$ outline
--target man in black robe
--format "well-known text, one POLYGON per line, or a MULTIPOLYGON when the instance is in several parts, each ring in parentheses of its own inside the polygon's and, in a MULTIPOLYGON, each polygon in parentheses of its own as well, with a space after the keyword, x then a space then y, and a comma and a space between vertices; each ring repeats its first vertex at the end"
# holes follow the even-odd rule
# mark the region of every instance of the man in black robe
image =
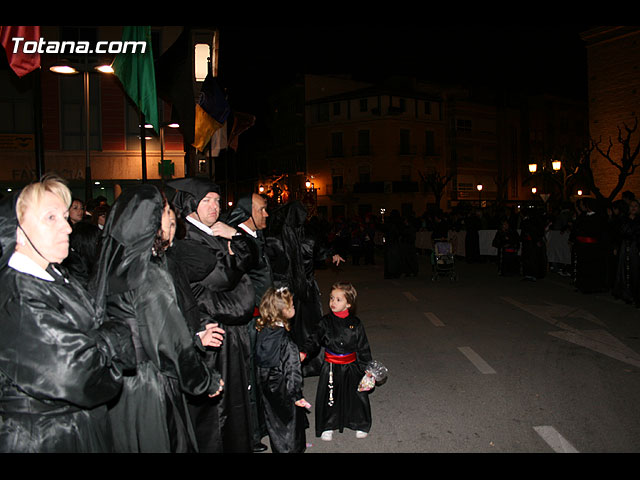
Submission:
POLYGON ((583 213, 578 216, 570 237, 575 253, 575 285, 578 290, 584 293, 594 293, 606 291, 606 252, 604 248, 605 218, 598 212, 595 200, 587 197, 583 201, 583 213))
POLYGON ((522 273, 525 280, 532 281, 536 281, 545 277, 547 269, 547 262, 545 236, 545 227, 543 221, 542 215, 531 212, 526 212, 522 219, 520 236, 521 252, 522 273))
POLYGON ((201 452, 247 453, 253 451, 253 428, 249 393, 252 388, 250 370, 250 342, 247 325, 253 319, 255 290, 248 273, 254 266, 256 259, 255 251, 244 236, 236 235, 235 229, 218 221, 220 210, 220 190, 217 184, 198 178, 186 178, 168 182, 168 186, 177 191, 173 201, 175 207, 185 220, 186 231, 184 237, 175 241, 175 256, 183 265, 202 314, 210 322, 218 323, 225 332, 225 339, 219 351, 206 353, 214 369, 220 372, 225 383, 223 394, 219 400, 205 399, 195 412, 197 425, 205 426, 196 432, 201 452))
POLYGON ((258 391, 259 386, 257 381, 254 357, 257 334, 255 322, 259 314, 259 305, 266 290, 273 285, 273 278, 263 231, 266 227, 268 215, 267 208, 267 201, 257 193, 239 198, 236 206, 225 219, 225 223, 236 229, 236 235, 243 235, 249 243, 253 243, 257 256, 257 262, 248 272, 255 291, 255 306, 252 320, 248 323, 248 328, 251 345, 251 368, 252 384, 255 388, 251 389, 250 395, 253 407, 254 429, 253 451, 258 452, 268 449, 260 440, 267 434, 262 407, 261 397, 258 391))

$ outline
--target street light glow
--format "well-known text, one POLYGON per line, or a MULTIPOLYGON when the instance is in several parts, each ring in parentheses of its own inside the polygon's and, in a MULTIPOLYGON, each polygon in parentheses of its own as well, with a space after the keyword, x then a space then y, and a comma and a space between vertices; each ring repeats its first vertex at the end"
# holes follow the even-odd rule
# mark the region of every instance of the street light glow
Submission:
POLYGON ((55 72, 53 73, 68 74, 74 74, 79 73, 78 70, 71 66, 67 65, 54 65, 50 67, 50 71, 55 72))
POLYGON ((101 65, 95 67, 95 70, 102 73, 114 73, 114 70, 112 66, 110 65, 101 65))

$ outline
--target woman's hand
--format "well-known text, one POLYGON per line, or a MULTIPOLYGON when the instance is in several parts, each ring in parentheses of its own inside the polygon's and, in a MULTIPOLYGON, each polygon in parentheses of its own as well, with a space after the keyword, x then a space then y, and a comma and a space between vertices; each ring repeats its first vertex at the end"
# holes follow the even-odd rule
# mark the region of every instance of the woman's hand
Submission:
POLYGON ((197 333, 200 337, 201 341, 204 346, 215 347, 221 346, 224 338, 223 336, 225 332, 222 328, 219 327, 217 323, 210 323, 205 326, 205 330, 197 333))

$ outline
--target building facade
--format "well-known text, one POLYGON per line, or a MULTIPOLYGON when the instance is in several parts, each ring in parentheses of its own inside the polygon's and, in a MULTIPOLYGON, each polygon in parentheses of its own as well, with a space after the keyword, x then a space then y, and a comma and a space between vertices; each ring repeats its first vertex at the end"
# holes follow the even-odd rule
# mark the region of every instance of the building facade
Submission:
MULTIPOLYGON (((143 179, 142 150, 139 112, 125 94, 116 75, 96 73, 92 67, 99 64, 110 64, 115 55, 79 55, 90 71, 88 87, 90 131, 89 151, 85 147, 85 115, 83 74, 67 76, 50 71, 51 65, 74 56, 63 54, 43 54, 41 58, 40 78, 42 125, 43 172, 55 172, 67 180, 74 195, 84 199, 86 172, 89 164, 94 197, 103 194, 111 203, 118 190, 132 183, 138 183, 143 179)), ((0 69, 0 165, 0 188, 3 192, 23 185, 36 179, 35 127, 37 102, 34 92, 37 87, 33 73, 18 79, 4 59, 0 69)), ((183 177, 188 167, 188 160, 181 132, 168 126, 171 114, 169 105, 158 99, 162 136, 152 129, 145 129, 146 178, 151 182, 161 182, 164 178, 183 177)), ((41 37, 49 41, 86 41, 93 45, 99 41, 119 41, 122 35, 122 27, 107 26, 95 27, 50 27, 41 27, 41 37)), ((152 27, 152 46, 155 59, 164 52, 180 34, 182 27, 152 27)), ((194 80, 194 91, 200 90, 194 80)))
MULTIPOLYGON (((601 26, 582 33, 587 51, 589 126, 589 134, 594 141, 600 142, 605 152, 611 139, 612 146, 611 157, 619 160, 622 155, 622 147, 618 141, 618 127, 625 136, 625 125, 632 128, 640 115, 640 29, 636 26, 601 26)), ((617 182, 618 171, 610 165, 607 159, 596 153, 592 153, 591 164, 597 186, 606 197, 612 191, 617 182)), ((630 190, 640 196, 640 177, 637 173, 626 180, 623 190, 630 190)), ((640 142, 640 124, 631 139, 632 151, 640 142)), ((640 163, 640 157, 635 163, 640 163)))

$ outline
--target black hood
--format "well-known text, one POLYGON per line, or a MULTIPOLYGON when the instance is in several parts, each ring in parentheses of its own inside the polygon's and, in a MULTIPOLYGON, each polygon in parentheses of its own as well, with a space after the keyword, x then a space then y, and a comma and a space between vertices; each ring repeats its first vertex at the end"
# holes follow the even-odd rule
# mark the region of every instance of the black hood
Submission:
POLYGON ((216 184, 206 179, 196 177, 173 180, 166 183, 167 186, 176 190, 176 194, 171 201, 181 216, 185 217, 196 211, 199 203, 208 193, 212 192, 220 194, 220 187, 216 184))
POLYGON ((16 232, 18 224, 16 210, 16 204, 19 192, 15 193, 0 200, 0 269, 4 269, 15 249, 16 243, 16 232))
POLYGON ((138 287, 144 279, 152 254, 152 248, 158 231, 161 227, 162 206, 163 200, 159 191, 154 185, 144 184, 126 189, 116 200, 107 219, 102 235, 101 252, 96 268, 96 272, 90 288, 95 297, 98 308, 104 308, 107 295, 126 291, 138 287))
POLYGON ((236 228, 240 224, 252 217, 252 195, 244 196, 239 199, 236 206, 232 211, 228 213, 223 222, 236 228))

